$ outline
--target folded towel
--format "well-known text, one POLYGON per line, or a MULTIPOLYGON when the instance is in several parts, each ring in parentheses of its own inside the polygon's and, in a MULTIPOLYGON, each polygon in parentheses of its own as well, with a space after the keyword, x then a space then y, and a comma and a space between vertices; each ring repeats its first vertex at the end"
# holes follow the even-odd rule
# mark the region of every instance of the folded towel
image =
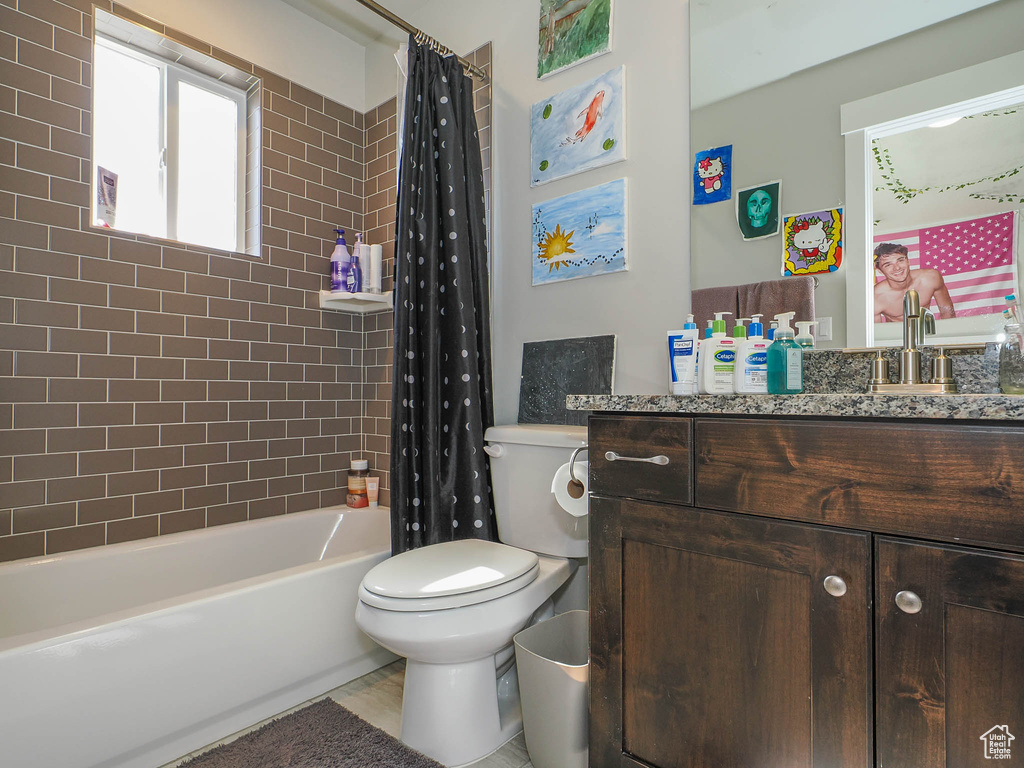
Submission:
POLYGON ((805 275, 796 277, 737 286, 739 317, 749 317, 754 313, 761 313, 766 327, 776 314, 792 311, 796 312, 795 320, 806 321, 815 320, 814 295, 814 277, 805 275))

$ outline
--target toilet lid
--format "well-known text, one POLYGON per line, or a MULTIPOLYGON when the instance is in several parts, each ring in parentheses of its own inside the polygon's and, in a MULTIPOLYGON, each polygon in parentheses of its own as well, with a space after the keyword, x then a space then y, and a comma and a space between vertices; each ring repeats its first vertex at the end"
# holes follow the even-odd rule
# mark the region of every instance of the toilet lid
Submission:
POLYGON ((488 590, 524 576, 537 569, 538 558, 535 553, 495 542, 468 539, 437 544, 405 552, 388 559, 371 569, 364 578, 362 586, 369 592, 386 598, 420 600, 488 590))

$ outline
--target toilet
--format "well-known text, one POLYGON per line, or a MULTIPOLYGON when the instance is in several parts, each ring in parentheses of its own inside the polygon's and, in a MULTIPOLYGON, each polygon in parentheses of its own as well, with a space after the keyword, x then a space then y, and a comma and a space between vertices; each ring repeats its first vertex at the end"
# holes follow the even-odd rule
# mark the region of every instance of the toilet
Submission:
POLYGON ((394 556, 370 570, 360 586, 355 620, 362 631, 382 646, 407 659, 403 699, 401 741, 449 767, 460 766, 490 754, 523 729, 512 636, 520 630, 555 613, 552 598, 577 570, 576 558, 588 557, 588 517, 574 517, 558 506, 550 489, 557 467, 568 461, 573 450, 587 444, 584 426, 514 425, 493 427, 485 431, 498 532, 501 543, 469 539, 431 545, 394 556))

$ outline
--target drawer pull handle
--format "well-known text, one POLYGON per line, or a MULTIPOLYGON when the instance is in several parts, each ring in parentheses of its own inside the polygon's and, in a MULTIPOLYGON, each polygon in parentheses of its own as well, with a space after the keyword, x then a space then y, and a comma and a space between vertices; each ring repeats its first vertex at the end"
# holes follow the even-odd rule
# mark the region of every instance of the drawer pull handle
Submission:
POLYGON ((609 451, 604 454, 607 461, 623 461, 649 463, 663 466, 670 464, 670 459, 665 455, 658 455, 646 458, 630 457, 622 456, 613 451, 609 451))
POLYGON ((923 603, 920 597, 912 591, 905 590, 897 593, 895 597, 895 602, 898 608, 905 613, 910 614, 915 614, 922 611, 923 603))
POLYGON ((844 596, 847 591, 847 584, 841 577, 834 575, 829 575, 824 580, 823 586, 826 592, 830 595, 837 598, 844 596))

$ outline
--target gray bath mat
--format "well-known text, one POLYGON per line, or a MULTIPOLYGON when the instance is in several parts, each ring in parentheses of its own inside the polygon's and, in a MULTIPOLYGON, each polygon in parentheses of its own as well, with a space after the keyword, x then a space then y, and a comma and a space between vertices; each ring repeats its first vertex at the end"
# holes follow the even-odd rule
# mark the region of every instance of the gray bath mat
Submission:
POLYGON ((180 764, 179 768, 442 768, 440 764, 413 750, 385 732, 369 724, 342 706, 328 698, 265 725, 231 743, 218 747, 180 764))

